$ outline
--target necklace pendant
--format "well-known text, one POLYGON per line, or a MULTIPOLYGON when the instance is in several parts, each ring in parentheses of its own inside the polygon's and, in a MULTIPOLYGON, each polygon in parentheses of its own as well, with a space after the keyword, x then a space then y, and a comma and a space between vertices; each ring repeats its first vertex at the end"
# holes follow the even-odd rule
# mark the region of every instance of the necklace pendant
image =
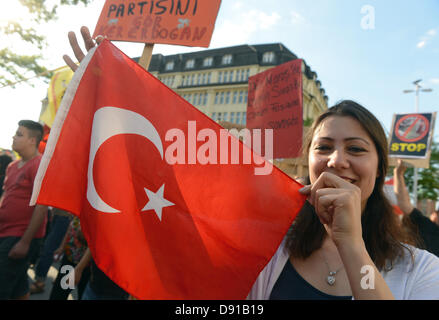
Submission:
POLYGON ((330 286, 334 285, 335 281, 336 280, 334 275, 329 275, 327 278, 327 282, 330 286))

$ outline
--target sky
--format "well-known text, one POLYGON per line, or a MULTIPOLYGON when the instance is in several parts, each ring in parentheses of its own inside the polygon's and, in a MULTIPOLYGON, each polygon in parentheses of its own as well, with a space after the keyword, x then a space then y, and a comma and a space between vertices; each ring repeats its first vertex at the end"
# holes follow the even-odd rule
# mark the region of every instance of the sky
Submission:
MULTIPOLYGON (((373 112, 389 133, 394 113, 415 113, 415 93, 404 94, 403 90, 414 89, 413 81, 422 79, 421 86, 433 89, 433 92, 421 92, 419 96, 419 112, 430 112, 439 111, 439 0, 314 0, 310 1, 294 0, 222 0, 209 49, 245 44, 281 43, 303 60, 316 72, 329 99, 329 107, 342 99, 355 100, 373 112)), ((48 68, 53 69, 63 66, 62 54, 68 54, 73 57, 67 38, 68 31, 79 32, 80 26, 85 25, 93 32, 104 4, 104 0, 95 0, 86 7, 82 5, 62 7, 58 10, 59 16, 57 21, 39 25, 37 30, 47 37, 47 47, 44 51, 45 61, 48 68)), ((0 88, 0 147, 10 149, 18 121, 22 119, 38 120, 41 108, 41 100, 46 97, 48 84, 38 78, 17 85, 13 88, 7 87, 0 88)), ((0 10, 0 24, 7 19, 14 19, 26 25, 28 13, 19 4, 19 0, 8 0, 5 5, 8 10, 0 10)), ((204 50, 204 48, 164 45, 155 45, 153 53, 171 54, 204 50)), ((116 46, 131 57, 140 57, 144 44, 136 43, 114 42, 116 46)), ((8 45, 18 52, 32 52, 32 48, 12 39, 2 39, 0 46, 8 45)), ((434 141, 439 141, 439 127, 435 124, 434 141)))

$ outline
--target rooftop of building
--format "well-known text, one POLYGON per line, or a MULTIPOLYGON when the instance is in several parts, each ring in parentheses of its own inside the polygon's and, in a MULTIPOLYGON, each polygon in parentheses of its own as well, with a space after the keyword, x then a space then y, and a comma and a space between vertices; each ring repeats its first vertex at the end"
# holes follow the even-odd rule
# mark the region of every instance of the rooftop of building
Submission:
MULTIPOLYGON (((148 70, 151 72, 157 72, 161 74, 181 72, 189 72, 223 68, 240 67, 249 65, 272 66, 276 66, 298 58, 297 56, 281 43, 268 43, 266 44, 256 44, 250 45, 246 44, 234 46, 204 50, 178 54, 169 55, 153 54, 148 70), (274 52, 274 59, 270 60, 264 60, 264 54, 269 52, 274 52), (226 55, 232 55, 231 63, 223 64, 223 57, 226 55), (194 59, 193 65, 190 69, 186 67, 186 61, 194 59), (204 62, 206 58, 212 58, 212 63, 206 66, 204 62), (166 65, 173 62, 173 68, 167 70, 166 65)), ((309 80, 314 80, 321 91, 323 96, 326 96, 325 91, 322 87, 321 83, 318 79, 316 72, 312 70, 303 58, 299 58, 303 60, 305 67, 304 73, 309 80)), ((139 57, 133 59, 138 62, 139 57)))

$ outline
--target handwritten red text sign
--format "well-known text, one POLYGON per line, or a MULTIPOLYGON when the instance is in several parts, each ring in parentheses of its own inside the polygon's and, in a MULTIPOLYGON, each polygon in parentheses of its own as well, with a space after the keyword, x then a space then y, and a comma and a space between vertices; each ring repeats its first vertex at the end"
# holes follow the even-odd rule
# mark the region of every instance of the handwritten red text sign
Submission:
POLYGON ((162 0, 140 1, 114 0, 107 0, 104 6, 94 32, 93 37, 100 35, 106 36, 110 40, 149 43, 158 43, 191 46, 207 47, 209 46, 221 0, 162 0))
POLYGON ((247 107, 247 128, 252 129, 273 129, 273 158, 293 158, 299 155, 302 144, 303 116, 302 79, 301 67, 302 65, 302 60, 296 59, 263 72, 249 78, 248 106, 247 107))

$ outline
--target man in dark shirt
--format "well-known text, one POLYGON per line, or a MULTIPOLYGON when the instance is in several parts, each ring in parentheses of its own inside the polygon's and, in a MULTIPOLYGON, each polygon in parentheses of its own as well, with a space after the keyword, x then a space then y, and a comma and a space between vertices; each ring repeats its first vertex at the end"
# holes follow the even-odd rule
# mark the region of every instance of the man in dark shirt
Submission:
POLYGON ((407 168, 402 160, 398 160, 398 164, 394 169, 394 190, 397 200, 397 204, 401 210, 411 221, 418 229, 418 233, 424 245, 426 250, 434 254, 439 257, 439 226, 426 217, 416 208, 411 204, 409 194, 406 187, 404 179, 404 173, 407 168))

